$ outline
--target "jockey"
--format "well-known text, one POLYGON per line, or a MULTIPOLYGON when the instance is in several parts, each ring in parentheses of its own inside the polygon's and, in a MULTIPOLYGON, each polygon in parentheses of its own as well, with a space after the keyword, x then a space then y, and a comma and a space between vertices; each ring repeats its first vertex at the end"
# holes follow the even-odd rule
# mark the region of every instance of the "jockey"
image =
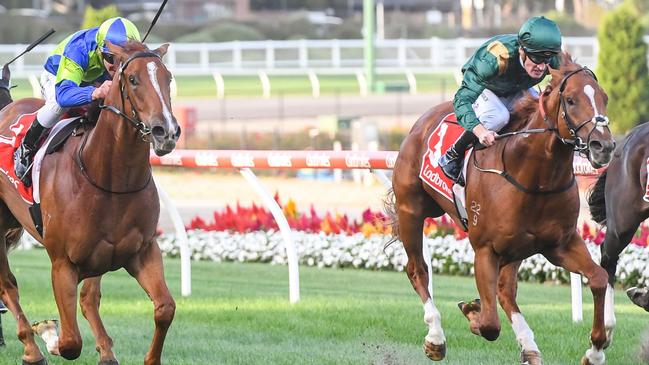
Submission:
POLYGON ((462 68, 463 78, 462 83, 453 100, 454 109, 458 122, 465 130, 457 142, 440 158, 439 163, 445 175, 460 185, 464 185, 461 171, 466 149, 471 145, 479 141, 485 147, 493 144, 498 133, 509 121, 511 106, 528 90, 536 96, 537 92, 532 87, 540 83, 549 72, 549 67, 558 68, 562 41, 560 31, 556 23, 542 16, 529 18, 522 26, 517 34, 507 34, 491 38, 478 49, 462 68))
POLYGON ((27 187, 31 185, 31 177, 28 173, 40 140, 50 128, 54 126, 69 108, 86 105, 97 99, 105 98, 111 85, 113 76, 117 68, 114 64, 114 55, 110 53, 106 41, 122 46, 129 40, 140 40, 139 32, 132 22, 124 18, 116 17, 103 22, 101 26, 78 31, 61 42, 47 59, 41 77, 42 93, 46 103, 38 110, 36 118, 27 132, 22 143, 14 154, 15 173, 27 187))

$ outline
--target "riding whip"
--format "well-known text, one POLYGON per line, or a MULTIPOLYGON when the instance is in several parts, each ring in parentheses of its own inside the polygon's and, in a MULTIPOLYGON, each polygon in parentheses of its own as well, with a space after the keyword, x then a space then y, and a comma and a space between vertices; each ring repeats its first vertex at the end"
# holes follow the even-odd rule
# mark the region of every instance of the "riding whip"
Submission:
POLYGON ((5 66, 9 65, 10 64, 19 58, 23 55, 31 50, 36 46, 42 42, 47 38, 54 33, 55 33, 55 29, 50 29, 50 30, 40 37, 40 38, 33 42, 21 53, 5 64, 5 66))
POLYGON ((156 23, 158 19, 168 0, 163 0, 163 1, 154 18, 153 19, 151 24, 145 35, 142 39, 142 43, 144 43, 150 32, 156 23))

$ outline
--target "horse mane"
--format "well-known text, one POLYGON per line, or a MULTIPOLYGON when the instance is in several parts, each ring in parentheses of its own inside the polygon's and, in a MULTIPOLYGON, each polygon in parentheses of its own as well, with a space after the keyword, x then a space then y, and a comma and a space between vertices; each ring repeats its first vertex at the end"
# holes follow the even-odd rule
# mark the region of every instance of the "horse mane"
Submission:
POLYGON ((133 40, 128 40, 122 47, 123 51, 129 54, 136 52, 145 52, 150 51, 148 47, 143 43, 139 41, 133 40))
MULTIPOLYGON (((529 93, 525 91, 525 95, 516 102, 511 113, 510 121, 507 126, 502 132, 507 132, 519 130, 533 120, 539 111, 538 108, 539 103, 537 98, 533 96, 529 93)), ((574 61, 569 53, 565 51, 560 54, 559 61, 560 64, 559 69, 551 72, 551 79, 549 85, 541 92, 546 93, 558 87, 564 76, 568 73, 582 67, 574 61)))

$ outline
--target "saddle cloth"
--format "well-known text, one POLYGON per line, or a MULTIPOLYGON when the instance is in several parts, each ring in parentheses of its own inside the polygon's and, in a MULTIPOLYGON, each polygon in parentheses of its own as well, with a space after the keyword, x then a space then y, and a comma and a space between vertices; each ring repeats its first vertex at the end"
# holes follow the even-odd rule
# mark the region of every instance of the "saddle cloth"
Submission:
POLYGON ((9 136, 0 136, 0 170, 17 190, 24 201, 29 204, 39 203, 40 199, 39 194, 39 185, 40 167, 46 151, 49 144, 63 129, 74 121, 79 120, 79 117, 67 118, 62 120, 55 125, 46 140, 39 149, 35 156, 33 166, 31 170, 33 185, 27 188, 15 174, 14 167, 13 154, 24 138, 27 131, 36 117, 36 112, 33 113, 20 115, 15 122, 9 126, 9 136))
POLYGON ((456 115, 452 113, 445 116, 428 138, 426 152, 424 153, 419 176, 421 180, 453 203, 453 181, 445 176, 439 164, 439 160, 446 150, 452 146, 459 138, 464 130, 457 122, 456 115))

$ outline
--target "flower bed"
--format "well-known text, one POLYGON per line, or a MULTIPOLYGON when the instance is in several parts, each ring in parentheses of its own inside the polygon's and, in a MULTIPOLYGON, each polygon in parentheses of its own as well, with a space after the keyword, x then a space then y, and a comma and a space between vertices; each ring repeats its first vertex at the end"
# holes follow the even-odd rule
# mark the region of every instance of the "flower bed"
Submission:
MULTIPOLYGON (((326 212, 320 216, 312 206, 308 213, 300 213, 292 199, 283 205, 276 194, 275 199, 280 205, 293 231, 293 238, 301 265, 324 267, 348 267, 375 270, 404 270, 407 260, 402 244, 397 242, 385 247, 391 233, 388 219, 383 213, 366 210, 357 221, 345 215, 326 212)), ((197 217, 193 219, 187 228, 192 259, 199 260, 253 262, 265 262, 273 264, 286 264, 286 255, 282 239, 272 214, 264 208, 256 205, 245 207, 238 204, 234 207, 226 206, 225 210, 214 212, 212 223, 197 217)), ((427 219, 424 228, 425 242, 431 248, 433 273, 456 275, 472 275, 474 255, 466 234, 446 216, 436 219, 427 219)), ((617 280, 626 286, 637 285, 649 285, 649 268, 646 248, 649 238, 649 229, 643 224, 629 246, 621 256, 618 265, 617 280)), ((535 255, 524 261, 519 271, 520 280, 543 282, 548 281, 569 282, 569 273, 553 265, 540 255, 535 255)), ((581 228, 581 233, 594 259, 598 262, 600 258, 599 244, 604 240, 604 232, 593 224, 585 222, 581 228)), ((179 257, 179 244, 173 235, 163 235, 158 239, 165 256, 179 257)))
MULTIPOLYGON (((388 237, 380 234, 373 234, 366 237, 363 233, 347 234, 335 234, 313 233, 295 231, 293 236, 300 264, 309 266, 403 271, 408 260, 401 243, 397 242, 385 247, 388 237)), ((188 232, 191 255, 194 260, 250 262, 262 262, 274 264, 286 264, 287 260, 281 234, 275 230, 243 233, 235 233, 223 231, 210 231, 194 230, 188 232)), ((433 272, 454 275, 472 275, 474 254, 468 240, 464 238, 459 240, 452 235, 444 235, 425 239, 431 250, 433 272)), ((618 279, 624 286, 649 285, 649 262, 646 248, 631 244, 621 256, 618 266, 618 279)), ((523 262, 519 271, 520 280, 540 282, 550 281, 563 283, 569 281, 569 273, 551 264, 542 255, 534 255, 523 262)), ((162 235, 158 240, 163 253, 170 257, 179 257, 179 243, 173 235, 162 235)), ((588 247, 595 260, 599 262, 599 247, 592 242, 588 242, 588 247)))

